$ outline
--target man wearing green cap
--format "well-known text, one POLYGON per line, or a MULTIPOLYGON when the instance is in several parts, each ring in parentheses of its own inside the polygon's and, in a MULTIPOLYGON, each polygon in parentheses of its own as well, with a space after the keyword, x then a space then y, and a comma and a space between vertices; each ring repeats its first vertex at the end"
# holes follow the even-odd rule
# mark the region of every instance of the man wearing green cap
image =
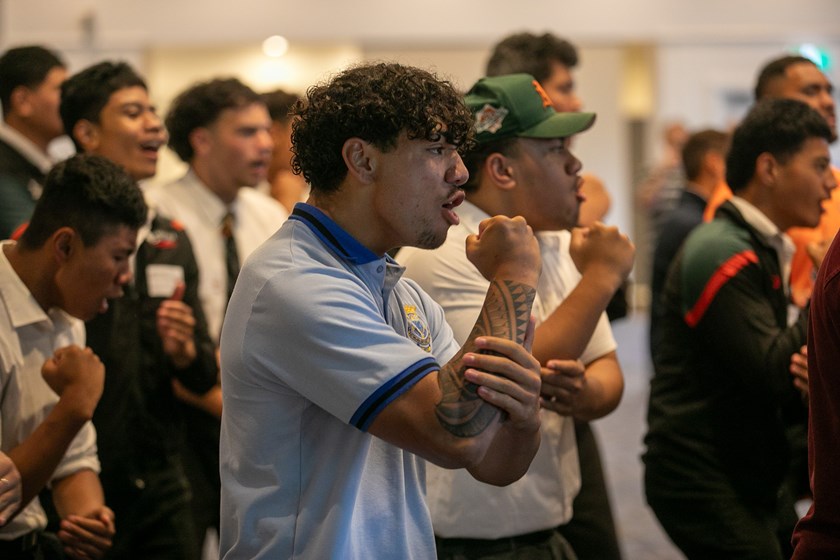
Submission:
POLYGON ((410 277, 441 304, 458 340, 466 339, 481 307, 488 284, 463 256, 464 241, 489 215, 523 216, 536 233, 544 265, 533 308, 538 324, 532 353, 542 363, 542 444, 525 477, 505 488, 476 484, 457 473, 429 466, 427 470, 427 496, 437 540, 439 558, 576 558, 558 528, 569 520, 580 477, 572 418, 595 419, 612 411, 619 402, 624 384, 604 308, 633 265, 634 246, 617 228, 599 225, 567 231, 578 223, 581 163, 569 150, 569 137, 591 128, 596 116, 591 113, 556 113, 540 84, 527 73, 481 79, 465 97, 475 119, 476 145, 463 157, 471 178, 463 187, 468 199, 460 208, 461 223, 450 229, 446 242, 436 251, 401 250, 397 257, 410 277))

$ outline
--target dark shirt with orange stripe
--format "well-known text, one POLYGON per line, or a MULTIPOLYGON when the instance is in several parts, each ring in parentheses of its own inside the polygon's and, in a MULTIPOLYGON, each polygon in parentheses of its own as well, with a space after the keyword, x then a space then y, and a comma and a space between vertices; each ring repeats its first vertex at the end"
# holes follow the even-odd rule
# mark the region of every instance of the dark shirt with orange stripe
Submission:
POLYGON ((790 356, 805 343, 808 309, 804 308, 795 324, 787 325, 788 304, 776 251, 745 220, 730 202, 723 203, 714 221, 696 228, 686 241, 666 282, 663 299, 662 336, 653 353, 655 373, 652 379, 648 413, 647 449, 643 458, 648 469, 653 469, 663 481, 690 492, 694 484, 701 493, 719 484, 735 491, 746 503, 773 509, 778 491, 790 467, 791 451, 786 434, 791 426, 806 422, 806 410, 789 374, 790 356))

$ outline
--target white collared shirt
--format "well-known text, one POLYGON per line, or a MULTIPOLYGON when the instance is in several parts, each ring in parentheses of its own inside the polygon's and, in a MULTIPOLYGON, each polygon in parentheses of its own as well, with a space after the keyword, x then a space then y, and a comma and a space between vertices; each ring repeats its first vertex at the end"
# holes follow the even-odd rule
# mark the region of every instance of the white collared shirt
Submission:
MULTIPOLYGON (((41 374, 42 365, 57 349, 74 344, 84 348, 85 334, 83 323, 57 308, 45 313, 6 258, 3 248, 14 241, 0 242, 0 450, 6 453, 18 446, 43 422, 58 401, 58 395, 47 385, 41 374)), ((87 422, 76 435, 51 477, 51 481, 62 478, 84 469, 99 472, 100 465, 96 453, 96 435, 92 422, 87 422)), ((0 530, 0 539, 9 540, 46 527, 47 518, 36 496, 21 513, 0 530)))
POLYGON ((41 150, 30 140, 13 128, 0 121, 0 139, 7 143, 33 164, 42 172, 46 174, 54 163, 48 155, 41 150))
MULTIPOLYGON (((541 445, 526 475, 509 486, 500 488, 475 481, 465 470, 446 470, 431 464, 427 465, 427 499, 436 535, 446 538, 469 538, 492 539, 520 535, 552 528, 568 522, 572 514, 572 503, 580 488, 580 469, 572 419, 544 410, 541 414, 541 445)), ((452 326, 457 341, 463 344, 473 327, 483 305, 489 283, 466 258, 465 241, 467 236, 478 231, 478 224, 490 215, 466 201, 458 209, 460 224, 451 228, 444 244, 434 251, 406 248, 400 250, 396 260, 406 267, 406 277, 414 280, 445 309, 447 322, 452 326)), ((542 232, 537 235, 543 264, 532 312, 540 323, 549 317, 581 280, 569 254, 570 233, 566 231, 542 232)), ((606 315, 602 314, 592 337, 580 358, 586 364, 614 350, 616 346, 606 315)))

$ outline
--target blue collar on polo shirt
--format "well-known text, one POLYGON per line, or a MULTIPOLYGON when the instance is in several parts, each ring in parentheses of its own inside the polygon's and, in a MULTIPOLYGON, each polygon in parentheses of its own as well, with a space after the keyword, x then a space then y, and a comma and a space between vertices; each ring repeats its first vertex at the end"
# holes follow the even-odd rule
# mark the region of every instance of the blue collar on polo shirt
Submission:
POLYGON ((348 261, 354 264, 362 265, 384 258, 379 256, 364 246, 337 224, 328 216, 316 207, 305 203, 297 203, 289 219, 303 222, 329 247, 348 261))

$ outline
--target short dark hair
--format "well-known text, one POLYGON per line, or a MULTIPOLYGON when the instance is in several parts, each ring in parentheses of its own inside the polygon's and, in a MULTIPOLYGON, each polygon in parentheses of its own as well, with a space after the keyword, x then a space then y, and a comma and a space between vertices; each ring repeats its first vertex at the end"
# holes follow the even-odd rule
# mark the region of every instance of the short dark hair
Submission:
POLYGON ((43 82, 50 71, 56 67, 65 68, 66 66, 56 53, 41 46, 33 45, 13 48, 6 51, 0 58, 0 104, 7 115, 11 110, 11 97, 14 90, 19 87, 35 88, 43 82))
POLYGON ((93 246, 106 234, 119 226, 126 226, 135 230, 140 228, 146 220, 147 210, 142 193, 137 184, 120 166, 101 156, 78 154, 54 166, 47 176, 42 194, 36 205, 29 223, 19 240, 22 248, 33 250, 42 246, 56 230, 62 227, 72 227, 79 234, 85 246, 93 246))
POLYGON ((449 82, 441 80, 428 71, 394 63, 376 63, 352 67, 342 72, 326 83, 309 88, 305 97, 295 105, 292 137, 293 167, 295 173, 301 173, 314 191, 329 192, 336 191, 348 172, 341 153, 345 141, 353 137, 361 138, 383 151, 393 150, 402 132, 410 139, 431 139, 440 134, 459 149, 464 148, 472 141, 473 117, 460 95, 449 82))
POLYGON ((269 112, 272 121, 283 123, 287 123, 291 118, 290 112, 295 103, 300 99, 300 96, 294 93, 287 92, 281 89, 277 89, 260 95, 261 100, 264 102, 269 112))
POLYGON ((763 66, 759 73, 754 90, 754 96, 755 100, 761 100, 767 95, 771 83, 780 78, 784 78, 788 68, 791 66, 799 64, 809 64, 816 67, 813 61, 802 56, 794 55, 787 55, 772 60, 763 66))
POLYGON ((257 103, 263 103, 259 95, 236 78, 224 78, 197 83, 178 95, 173 102, 166 116, 165 123, 170 135, 168 145, 179 157, 182 161, 189 163, 194 156, 194 150, 189 140, 190 135, 195 129, 208 126, 215 122, 224 110, 242 108, 257 103))
POLYGON ((93 123, 99 123, 101 111, 107 104, 112 94, 119 90, 137 86, 148 89, 143 79, 125 62, 104 61, 86 68, 67 79, 62 85, 61 94, 60 112, 65 132, 70 136, 78 151, 82 151, 82 147, 73 134, 73 130, 77 122, 81 120, 87 120, 93 123))
POLYGON ((737 192, 745 188, 754 175, 756 160, 762 153, 769 153, 779 161, 783 163, 801 149, 805 141, 811 138, 822 138, 830 143, 832 136, 832 132, 824 118, 815 110, 801 101, 790 99, 771 99, 761 100, 753 107, 734 132, 726 162, 726 180, 732 191, 737 192))
POLYGON ((577 49, 569 42, 550 33, 539 35, 527 32, 523 32, 506 37, 495 46, 486 67, 486 76, 497 76, 515 73, 527 73, 533 75, 541 83, 552 75, 552 62, 557 62, 570 69, 575 67, 578 63, 578 56, 577 49))
POLYGON ((709 152, 716 152, 725 158, 728 147, 729 137, 727 133, 713 129, 706 129, 691 134, 684 145, 681 154, 682 163, 686 178, 691 181, 697 179, 700 174, 704 157, 709 152))

